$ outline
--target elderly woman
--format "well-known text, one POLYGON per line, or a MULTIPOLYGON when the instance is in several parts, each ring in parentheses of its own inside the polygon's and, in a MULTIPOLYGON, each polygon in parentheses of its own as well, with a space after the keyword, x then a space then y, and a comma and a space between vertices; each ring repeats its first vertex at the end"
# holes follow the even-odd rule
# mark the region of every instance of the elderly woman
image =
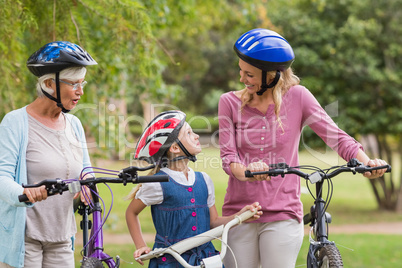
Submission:
POLYGON ((69 42, 62 41, 47 44, 31 55, 27 62, 28 69, 38 78, 37 89, 38 96, 33 102, 26 106, 8 113, 3 119, 0 125, 0 219, 0 268, 7 267, 74 267, 74 254, 72 248, 72 237, 77 233, 73 210, 73 195, 67 192, 62 195, 46 200, 47 192, 43 187, 35 188, 23 188, 21 184, 33 184, 45 179, 52 179, 56 178, 67 179, 78 178, 82 168, 90 166, 89 156, 85 144, 85 137, 83 128, 79 119, 68 112, 76 106, 83 94, 83 89, 86 84, 84 80, 86 73, 85 66, 98 64, 89 54, 79 46, 69 42), (30 202, 20 203, 17 197, 22 194, 26 194, 30 202))

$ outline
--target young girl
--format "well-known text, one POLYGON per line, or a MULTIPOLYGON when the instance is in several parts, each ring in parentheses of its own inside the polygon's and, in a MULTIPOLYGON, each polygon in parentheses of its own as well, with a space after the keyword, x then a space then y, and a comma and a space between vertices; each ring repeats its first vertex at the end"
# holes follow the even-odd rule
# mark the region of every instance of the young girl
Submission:
MULTIPOLYGON (((232 220, 235 215, 219 217, 215 205, 214 187, 211 178, 204 172, 194 172, 188 165, 189 160, 196 161, 196 155, 201 152, 201 148, 198 135, 194 133, 189 125, 185 120, 186 116, 182 111, 168 111, 160 114, 154 118, 146 128, 138 142, 134 158, 138 160, 144 160, 157 166, 155 173, 169 175, 171 181, 160 183, 147 183, 137 188, 130 194, 131 202, 126 211, 126 219, 129 230, 137 249, 134 253, 135 258, 151 251, 145 242, 142 234, 138 214, 147 206, 151 206, 152 216, 156 232, 154 248, 164 248, 186 238, 194 236, 232 220)), ((202 259, 211 256, 218 254, 211 242, 209 242, 181 255, 192 265, 199 265, 202 259)), ((179 267, 178 262, 168 254, 160 258, 154 259, 149 262, 149 267, 179 267)), ((261 209, 258 203, 253 203, 252 205, 248 205, 235 214, 239 214, 249 209, 253 211, 261 209)), ((262 213, 259 210, 251 221, 259 218, 262 213)), ((143 265, 143 261, 137 261, 143 265)))

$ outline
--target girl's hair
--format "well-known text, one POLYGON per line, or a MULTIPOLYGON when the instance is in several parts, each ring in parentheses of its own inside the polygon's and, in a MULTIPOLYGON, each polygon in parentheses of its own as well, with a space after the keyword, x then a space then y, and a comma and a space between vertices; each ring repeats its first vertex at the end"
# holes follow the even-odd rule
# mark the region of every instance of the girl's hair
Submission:
MULTIPOLYGON (((282 124, 281 120, 279 116, 280 112, 280 107, 282 103, 282 96, 288 91, 290 87, 300 84, 300 79, 294 74, 291 68, 289 68, 282 72, 280 78, 278 82, 273 89, 273 99, 275 106, 274 110, 277 120, 282 129, 282 124)), ((246 90, 244 90, 241 97, 242 104, 240 110, 242 111, 245 106, 250 103, 253 98, 253 94, 248 94, 246 90)), ((276 74, 276 71, 267 72, 267 80, 273 80, 276 74)))
MULTIPOLYGON (((74 81, 84 78, 86 74, 86 68, 84 67, 72 67, 64 69, 60 73, 60 74, 59 78, 64 80, 65 79, 69 80, 74 81)), ((55 79, 55 73, 49 73, 39 77, 37 82, 36 87, 38 97, 43 97, 45 96, 43 92, 42 93, 42 89, 48 93, 53 95, 54 90, 51 88, 47 87, 45 81, 49 79, 55 79)))
MULTIPOLYGON (((139 190, 141 188, 142 184, 140 183, 141 184, 137 184, 131 191, 124 199, 127 200, 131 200, 135 199, 136 194, 139 190)), ((144 166, 144 164, 149 165, 149 163, 144 162, 146 161, 138 160, 134 160, 133 166, 144 166)), ((161 168, 160 166, 156 166, 155 168, 150 171, 147 175, 153 175, 159 172, 161 168)))
MULTIPOLYGON (((154 169, 150 171, 148 175, 153 175, 159 172, 161 168, 166 167, 168 166, 169 160, 174 158, 174 154, 167 150, 167 152, 165 154, 161 159, 165 161, 161 161, 154 169)), ((129 195, 124 198, 126 200, 131 200, 135 199, 136 194, 139 190, 141 188, 142 184, 137 184, 132 190, 129 194, 129 195)), ((134 160, 134 165, 137 166, 145 166, 150 164, 143 160, 134 160)), ((175 141, 171 146, 174 144, 177 144, 175 141)))

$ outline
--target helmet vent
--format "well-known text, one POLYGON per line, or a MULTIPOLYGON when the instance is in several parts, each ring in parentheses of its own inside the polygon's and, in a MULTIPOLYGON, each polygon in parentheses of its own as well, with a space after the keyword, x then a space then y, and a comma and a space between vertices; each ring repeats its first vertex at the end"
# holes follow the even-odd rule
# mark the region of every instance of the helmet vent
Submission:
POLYGON ((248 51, 249 51, 259 44, 261 42, 257 41, 253 43, 248 49, 248 51))
POLYGON ((253 36, 249 38, 243 43, 245 44, 242 44, 242 47, 246 46, 253 38, 254 40, 254 36, 253 36))
POLYGON ((238 39, 238 43, 240 43, 250 34, 245 34, 239 41, 238 39))
POLYGON ((171 122, 166 123, 163 127, 164 128, 166 128, 170 126, 171 124, 171 122))

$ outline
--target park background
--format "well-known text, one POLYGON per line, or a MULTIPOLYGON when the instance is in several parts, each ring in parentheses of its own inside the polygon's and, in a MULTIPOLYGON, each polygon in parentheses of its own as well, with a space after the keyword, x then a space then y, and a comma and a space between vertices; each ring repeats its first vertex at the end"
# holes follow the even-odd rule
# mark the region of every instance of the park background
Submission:
MULTIPOLYGON (((388 222, 397 223, 402 221, 401 161, 402 143, 401 79, 402 75, 402 0, 280 0, 274 1, 198 0, 46 0, 0 0, 0 74, 0 119, 9 111, 25 106, 35 98, 35 77, 26 69, 26 59, 46 42, 65 40, 79 44, 88 51, 99 64, 88 69, 85 94, 73 113, 79 117, 85 128, 93 165, 101 167, 121 168, 130 165, 138 136, 154 115, 165 109, 180 109, 187 113, 190 124, 204 139, 204 152, 199 158, 200 167, 210 174, 216 186, 217 206, 220 210, 226 187, 227 177, 219 167, 217 104, 221 93, 242 89, 238 73, 237 58, 233 51, 233 43, 243 32, 258 27, 271 29, 283 35, 293 47, 297 59, 292 66, 301 81, 315 96, 339 126, 362 143, 370 156, 384 159, 393 166, 393 172, 382 178, 370 181, 358 175, 336 180, 333 200, 329 209, 334 217, 333 225, 381 223, 388 222)), ((396 267, 401 260, 401 230, 392 230, 387 234, 333 234, 334 241, 345 240, 345 247, 355 250, 342 250, 347 267, 396 267)), ((300 148, 301 162, 325 167, 342 163, 309 128, 304 128, 300 148)), ((128 203, 122 199, 132 189, 113 186, 115 204, 106 225, 106 233, 127 234, 124 219, 124 210, 128 203)), ((122 246, 108 246, 124 257, 129 263, 134 246, 129 243, 122 246)), ((306 194, 303 201, 307 210, 313 200, 306 194)), ((144 226, 152 225, 149 215, 144 217, 144 226)), ((303 258, 307 249, 303 248, 299 256, 303 258)), ((125 264, 121 267, 132 267, 136 265, 125 264)))

